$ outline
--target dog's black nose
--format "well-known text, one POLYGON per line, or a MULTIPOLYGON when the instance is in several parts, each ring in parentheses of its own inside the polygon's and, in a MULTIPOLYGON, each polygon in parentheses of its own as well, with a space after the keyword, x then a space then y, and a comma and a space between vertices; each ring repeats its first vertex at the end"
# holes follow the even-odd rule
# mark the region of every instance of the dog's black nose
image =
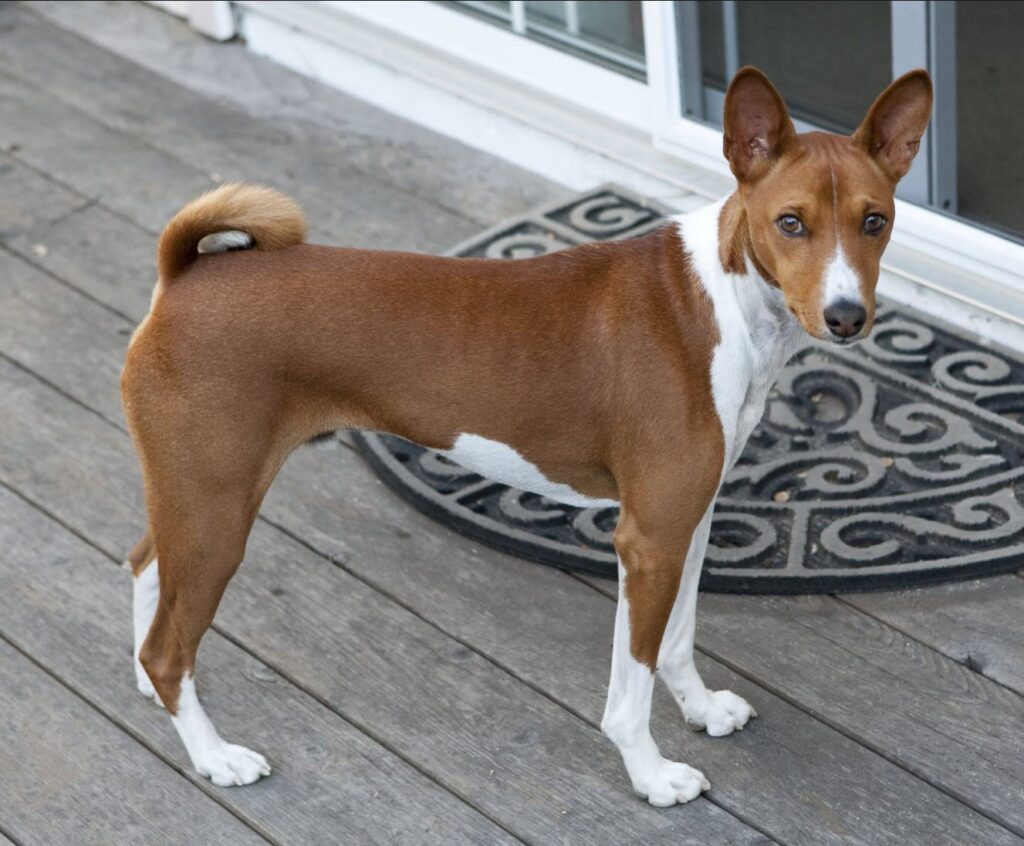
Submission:
POLYGON ((832 334, 840 338, 847 338, 857 335, 864 327, 868 315, 863 305, 851 300, 840 300, 826 307, 824 314, 825 322, 832 334))

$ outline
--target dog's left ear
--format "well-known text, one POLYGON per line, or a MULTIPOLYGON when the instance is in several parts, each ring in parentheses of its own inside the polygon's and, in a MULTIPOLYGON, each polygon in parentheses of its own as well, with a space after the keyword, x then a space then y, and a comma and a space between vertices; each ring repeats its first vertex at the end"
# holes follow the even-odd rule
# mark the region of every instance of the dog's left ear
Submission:
POLYGON ((854 141, 859 144, 875 159, 892 181, 896 183, 908 172, 917 153, 931 114, 933 97, 931 80, 927 71, 919 69, 905 74, 891 83, 876 99, 863 122, 853 135, 854 141))

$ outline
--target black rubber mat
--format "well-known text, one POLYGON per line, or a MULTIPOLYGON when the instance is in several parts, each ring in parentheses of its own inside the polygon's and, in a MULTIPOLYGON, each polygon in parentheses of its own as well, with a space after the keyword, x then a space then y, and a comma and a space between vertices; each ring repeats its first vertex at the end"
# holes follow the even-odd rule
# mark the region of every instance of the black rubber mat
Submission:
MULTIPOLYGON (((817 593, 900 587, 1002 572, 1024 567, 1024 363, 909 313, 880 303, 873 337, 848 350, 808 344, 785 368, 769 399, 764 417, 727 480, 717 503, 701 587, 713 591, 769 593, 817 593)), ((360 432, 357 440, 379 476, 416 506, 452 529, 514 554, 549 565, 616 577, 616 560, 611 541, 617 510, 572 508, 483 479, 422 448, 392 436, 360 432)), ((455 248, 452 255, 521 258, 593 240, 635 237, 665 223, 665 211, 614 186, 605 186, 574 199, 507 222, 455 248)))

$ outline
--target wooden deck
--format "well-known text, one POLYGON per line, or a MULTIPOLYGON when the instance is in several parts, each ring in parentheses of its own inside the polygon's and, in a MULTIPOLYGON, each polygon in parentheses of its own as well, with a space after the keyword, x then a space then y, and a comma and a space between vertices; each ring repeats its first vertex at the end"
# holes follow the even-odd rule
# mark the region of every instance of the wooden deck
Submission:
POLYGON ((317 241, 436 251, 560 193, 550 184, 253 58, 236 45, 214 46, 141 5, 0 6, 0 844, 348 843, 783 844, 1007 844, 1024 842, 1024 580, 1016 575, 914 592, 791 599, 704 595, 699 607, 699 662, 708 684, 735 689, 755 705, 761 717, 735 737, 715 739, 690 732, 662 689, 656 698, 654 731, 665 752, 705 770, 714 788, 692 804, 659 811, 632 796, 617 754, 598 730, 608 672, 613 613, 612 586, 525 563, 478 546, 431 523, 391 494, 345 444, 296 452, 271 491, 238 574, 200 653, 200 691, 226 736, 265 752, 275 769, 271 778, 246 789, 219 789, 193 774, 166 715, 136 693, 131 665, 130 578, 119 563, 144 526, 139 477, 120 411, 116 382, 128 335, 146 309, 154 276, 154 237, 174 209, 219 179, 267 179, 294 194, 307 209, 317 241), (141 62, 166 63, 186 84, 171 81, 64 28, 92 16, 91 38, 131 41, 141 62))

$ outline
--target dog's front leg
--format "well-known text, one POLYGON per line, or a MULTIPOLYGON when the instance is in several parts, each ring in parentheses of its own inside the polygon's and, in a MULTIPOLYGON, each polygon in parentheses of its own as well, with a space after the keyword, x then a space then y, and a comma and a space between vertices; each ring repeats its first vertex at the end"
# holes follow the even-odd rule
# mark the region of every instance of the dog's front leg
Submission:
POLYGON ((683 550, 687 548, 689 537, 680 545, 676 530, 660 534, 645 526, 646 521, 635 517, 624 504, 615 535, 615 542, 619 557, 619 595, 616 615, 610 685, 601 729, 618 747, 635 791, 653 805, 665 807, 692 800, 711 786, 701 772, 685 764, 667 760, 660 753, 650 733, 650 713, 655 671, 661 642, 679 586, 683 562, 683 550))
POLYGON ((728 690, 709 691, 703 683, 694 662, 695 613, 699 581, 710 532, 713 508, 712 503, 694 534, 683 570, 680 588, 663 638, 658 660, 658 672, 675 697, 688 724, 695 729, 704 729, 710 737, 724 736, 743 728, 750 718, 756 716, 754 709, 742 698, 728 690))

